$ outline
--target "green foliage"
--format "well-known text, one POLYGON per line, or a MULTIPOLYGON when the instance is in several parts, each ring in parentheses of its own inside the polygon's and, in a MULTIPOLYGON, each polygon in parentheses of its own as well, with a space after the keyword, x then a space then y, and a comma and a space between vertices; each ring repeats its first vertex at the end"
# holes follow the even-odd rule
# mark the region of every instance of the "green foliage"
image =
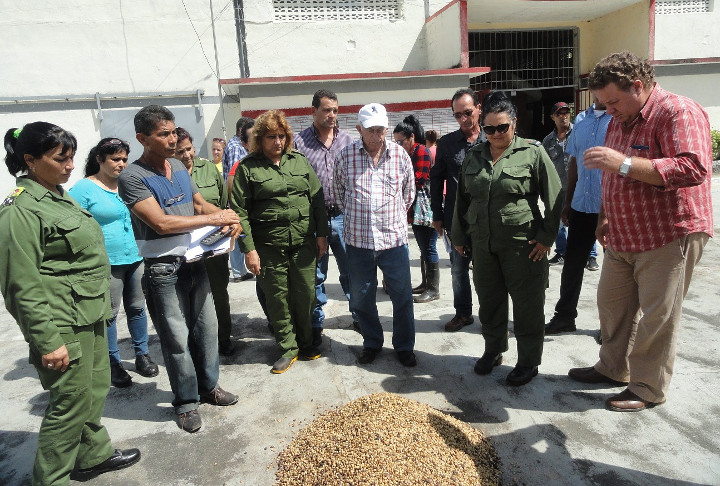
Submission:
POLYGON ((720 131, 716 130, 711 130, 712 144, 712 148, 713 160, 720 160, 720 131))

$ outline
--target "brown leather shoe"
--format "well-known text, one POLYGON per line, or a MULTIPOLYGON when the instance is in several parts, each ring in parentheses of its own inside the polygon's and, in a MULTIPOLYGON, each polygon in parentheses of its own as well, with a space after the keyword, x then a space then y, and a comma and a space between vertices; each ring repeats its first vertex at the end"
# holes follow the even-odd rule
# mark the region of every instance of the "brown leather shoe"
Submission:
POLYGON ((607 408, 612 411, 623 412, 636 412, 644 410, 647 408, 652 408, 659 403, 649 402, 644 400, 632 392, 628 388, 622 392, 607 399, 605 403, 607 408))
POLYGON ((474 316, 468 316, 466 317, 455 315, 449 322, 445 324, 445 331, 451 332, 455 332, 461 330, 465 326, 472 324, 474 321, 474 316))
POLYGON ((569 370, 568 375, 570 378, 576 381, 586 383, 604 383, 616 386, 625 386, 629 383, 614 380, 598 372, 592 365, 591 367, 573 368, 569 370))

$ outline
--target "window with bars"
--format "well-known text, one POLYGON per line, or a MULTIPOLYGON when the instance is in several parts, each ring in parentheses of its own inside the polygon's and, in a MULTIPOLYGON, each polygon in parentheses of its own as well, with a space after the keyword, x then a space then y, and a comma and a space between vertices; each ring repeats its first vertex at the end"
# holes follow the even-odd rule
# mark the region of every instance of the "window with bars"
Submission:
POLYGON ((402 16, 402 0, 273 0, 274 18, 275 22, 301 22, 334 21, 392 20, 400 20, 402 16))
POLYGON ((655 13, 658 15, 683 14, 711 12, 711 0, 667 0, 665 1, 657 1, 655 5, 655 13))
POLYGON ((471 67, 491 67, 491 73, 471 79, 471 87, 477 91, 490 90, 516 90, 516 91, 576 86, 576 29, 560 29, 555 30, 482 31, 469 33, 469 59, 471 67))

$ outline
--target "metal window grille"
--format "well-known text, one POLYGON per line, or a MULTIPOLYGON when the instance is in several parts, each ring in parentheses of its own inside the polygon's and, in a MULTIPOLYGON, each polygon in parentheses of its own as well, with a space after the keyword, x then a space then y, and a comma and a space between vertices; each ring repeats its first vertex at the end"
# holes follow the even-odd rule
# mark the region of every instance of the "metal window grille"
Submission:
POLYGON ((397 20, 402 18, 402 0, 273 0, 274 18, 275 22, 307 22, 330 21, 397 20))
POLYGON ((702 13, 711 11, 710 0, 668 0, 666 1, 657 1, 655 5, 655 13, 658 15, 681 14, 702 13))
POLYGON ((483 31, 469 33, 469 58, 471 67, 491 67, 491 73, 471 79, 471 87, 477 91, 501 89, 521 91, 545 88, 571 87, 576 85, 576 29, 560 29, 556 30, 483 31))

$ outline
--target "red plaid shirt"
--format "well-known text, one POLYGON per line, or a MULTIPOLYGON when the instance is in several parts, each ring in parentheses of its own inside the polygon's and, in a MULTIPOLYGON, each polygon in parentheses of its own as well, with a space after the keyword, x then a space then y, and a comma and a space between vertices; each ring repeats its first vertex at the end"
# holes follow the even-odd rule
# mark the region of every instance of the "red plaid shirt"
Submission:
POLYGON ((656 84, 638 117, 628 127, 614 119, 610 121, 604 145, 628 155, 650 159, 664 180, 664 186, 658 187, 613 173, 602 172, 602 196, 603 208, 609 223, 608 244, 615 251, 638 252, 656 249, 680 237, 697 232, 713 235, 713 220, 711 195, 712 154, 710 129, 708 116, 699 104, 690 99, 665 91, 656 84))
POLYGON ((336 204, 344 211, 344 227, 343 236, 345 243, 358 248, 380 251, 393 248, 407 244, 408 238, 406 213, 415 198, 415 188, 412 163, 406 151, 394 142, 387 142, 376 167, 374 166, 360 139, 342 149, 336 160, 333 187, 336 204))

